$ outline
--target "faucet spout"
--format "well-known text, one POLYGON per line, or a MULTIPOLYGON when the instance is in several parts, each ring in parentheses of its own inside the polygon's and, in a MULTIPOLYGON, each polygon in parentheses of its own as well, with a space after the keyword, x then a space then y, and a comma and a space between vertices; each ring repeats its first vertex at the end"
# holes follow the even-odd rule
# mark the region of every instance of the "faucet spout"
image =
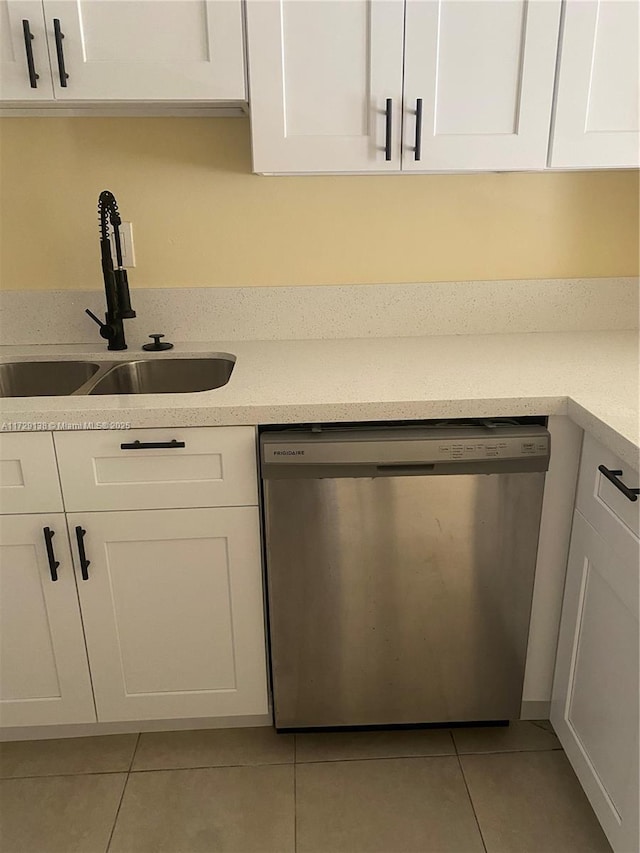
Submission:
POLYGON ((100 335, 108 340, 108 350, 123 350, 127 348, 124 333, 123 319, 135 318, 136 314, 131 305, 127 273, 123 266, 122 249, 119 228, 121 220, 116 199, 110 191, 106 190, 100 193, 98 204, 101 258, 107 308, 105 324, 100 322, 91 312, 86 311, 100 326, 100 335), (116 268, 114 268, 109 230, 109 223, 113 226, 116 261, 116 268))

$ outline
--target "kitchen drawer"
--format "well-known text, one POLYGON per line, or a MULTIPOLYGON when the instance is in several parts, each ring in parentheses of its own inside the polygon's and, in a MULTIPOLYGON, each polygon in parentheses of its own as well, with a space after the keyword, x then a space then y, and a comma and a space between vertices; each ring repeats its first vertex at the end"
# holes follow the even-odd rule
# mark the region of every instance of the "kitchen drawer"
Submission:
POLYGON ((599 471, 600 464, 612 471, 623 471, 619 478, 630 488, 640 488, 639 473, 629 465, 623 462, 610 451, 590 436, 585 433, 576 501, 576 506, 597 531, 609 542, 615 545, 615 540, 626 533, 632 533, 637 538, 640 534, 640 499, 632 501, 599 471))
POLYGON ((0 511, 5 514, 24 514, 58 512, 63 511, 63 506, 53 441, 51 432, 28 432, 24 433, 0 433, 0 511))
POLYGON ((68 512, 100 510, 176 508, 257 505, 257 478, 255 432, 253 427, 208 427, 192 428, 140 429, 123 431, 58 432, 55 436, 65 507, 68 512))

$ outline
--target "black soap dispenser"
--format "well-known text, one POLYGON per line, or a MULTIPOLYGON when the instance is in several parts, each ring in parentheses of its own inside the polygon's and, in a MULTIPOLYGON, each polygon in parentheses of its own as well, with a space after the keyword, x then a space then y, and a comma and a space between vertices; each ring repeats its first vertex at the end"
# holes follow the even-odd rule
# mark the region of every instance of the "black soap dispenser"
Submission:
POLYGON ((153 339, 153 343, 143 344, 142 349, 146 351, 165 351, 173 348, 173 343, 167 341, 163 343, 159 340, 165 336, 161 333, 156 333, 148 336, 153 339))

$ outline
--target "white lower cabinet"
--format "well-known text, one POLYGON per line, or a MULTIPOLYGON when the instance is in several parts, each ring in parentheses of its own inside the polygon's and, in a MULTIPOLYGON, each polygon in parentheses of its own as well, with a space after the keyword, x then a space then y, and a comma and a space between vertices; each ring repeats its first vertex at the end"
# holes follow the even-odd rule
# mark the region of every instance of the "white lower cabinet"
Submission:
POLYGON ((83 723, 267 715, 268 707, 260 529, 257 490, 255 430, 249 427, 134 430, 123 439, 111 433, 56 434, 57 456, 51 434, 4 435, 0 455, 0 496, 5 515, 0 516, 0 726, 11 728, 83 723))
POLYGON ((0 517, 0 725, 5 726, 33 726, 54 724, 95 722, 96 718, 82 626, 64 514, 8 515, 0 517), (47 552, 46 535, 50 538, 51 563, 47 552))
POLYGON ((77 580, 99 721, 264 714, 268 712, 259 523, 257 506, 192 509, 83 513, 67 515, 76 561, 77 580))
POLYGON ((615 541, 603 538, 576 510, 573 524, 553 693, 551 721, 615 853, 635 853, 638 849, 638 730, 639 714, 638 605, 639 597, 638 540, 629 532, 621 530, 615 541))

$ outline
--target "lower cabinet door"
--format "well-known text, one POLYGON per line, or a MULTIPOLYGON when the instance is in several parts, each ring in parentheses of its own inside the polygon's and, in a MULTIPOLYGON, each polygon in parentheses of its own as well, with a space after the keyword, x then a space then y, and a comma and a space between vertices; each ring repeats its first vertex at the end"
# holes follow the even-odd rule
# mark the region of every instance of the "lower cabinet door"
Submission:
POLYGON ((7 727, 94 722, 96 718, 77 594, 64 514, 0 516, 0 724, 7 727), (48 554, 47 537, 50 542, 48 554))
POLYGON ((615 853, 635 853, 638 848, 638 786, 639 662, 638 599, 639 593, 638 542, 632 534, 620 537, 612 547, 576 510, 574 518, 553 690, 551 721, 615 853))
POLYGON ((262 714, 267 712, 266 665, 258 507, 224 507, 220 508, 87 513, 67 515, 76 558, 77 579, 99 721, 262 714))

